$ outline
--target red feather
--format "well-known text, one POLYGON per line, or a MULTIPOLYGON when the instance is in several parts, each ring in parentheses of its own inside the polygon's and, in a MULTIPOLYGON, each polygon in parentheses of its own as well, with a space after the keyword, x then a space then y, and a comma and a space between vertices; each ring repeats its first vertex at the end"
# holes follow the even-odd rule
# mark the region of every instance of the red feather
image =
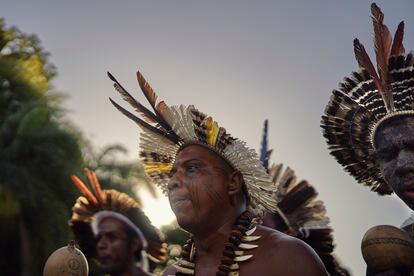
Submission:
POLYGON ((401 22, 400 22, 394 36, 394 39, 391 51, 391 55, 396 56, 397 56, 405 54, 405 49, 403 45, 404 27, 404 21, 403 21, 401 22))
POLYGON ((381 81, 376 71, 374 66, 367 53, 364 47, 359 41, 358 39, 354 39, 354 51, 356 59, 360 67, 364 68, 369 74, 373 79, 380 93, 382 94, 384 93, 384 89, 381 81))
POLYGON ((92 194, 86 186, 77 176, 73 175, 71 177, 72 182, 77 186, 82 193, 88 200, 91 203, 95 206, 97 206, 98 202, 94 195, 92 194))
POLYGON ((155 111, 156 109, 156 105, 157 97, 158 97, 151 87, 140 72, 138 70, 137 74, 137 78, 139 85, 145 96, 155 111))
POLYGON ((99 203, 105 205, 106 203, 106 199, 105 195, 102 190, 98 179, 97 178, 96 174, 92 171, 86 168, 85 167, 84 172, 85 174, 88 179, 88 180, 91 185, 99 203))
POLYGON ((386 25, 383 24, 384 15, 379 7, 374 3, 371 6, 372 17, 375 37, 374 36, 375 49, 377 65, 378 73, 383 85, 384 90, 383 98, 388 110, 390 110, 392 101, 392 90, 391 86, 389 82, 388 61, 391 53, 392 43, 392 37, 386 25))

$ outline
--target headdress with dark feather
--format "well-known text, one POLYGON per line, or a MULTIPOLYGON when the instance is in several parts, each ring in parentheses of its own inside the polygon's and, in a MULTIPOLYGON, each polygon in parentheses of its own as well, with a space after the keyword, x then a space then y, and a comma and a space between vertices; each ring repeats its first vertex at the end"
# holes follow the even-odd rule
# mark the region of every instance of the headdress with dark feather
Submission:
POLYGON ((138 71, 137 76, 139 85, 154 111, 151 111, 141 104, 128 93, 111 74, 107 74, 114 83, 114 87, 121 95, 138 113, 139 117, 134 115, 110 99, 112 103, 118 110, 138 124, 142 131, 140 137, 140 156, 146 172, 151 179, 166 193, 169 179, 169 174, 177 154, 184 146, 195 144, 209 148, 220 156, 236 170, 242 173, 249 197, 249 210, 255 213, 259 213, 265 210, 276 211, 277 206, 274 195, 275 189, 266 171, 261 164, 256 152, 246 146, 244 142, 233 137, 222 127, 209 116, 196 109, 193 105, 185 106, 169 106, 163 101, 157 103, 157 96, 142 75, 138 71))
POLYGON ((387 27, 383 22, 384 16, 379 7, 373 2, 371 9, 375 38, 374 38, 377 69, 376 70, 365 49, 358 39, 354 39, 354 46, 355 56, 360 67, 358 71, 354 72, 341 83, 339 90, 334 90, 321 121, 321 125, 331 153, 337 160, 358 182, 368 186, 379 194, 391 194, 392 190, 382 176, 375 157, 375 134, 378 127, 391 118, 398 116, 414 115, 414 62, 412 53, 405 55, 405 50, 403 44, 404 22, 399 24, 393 39, 387 27))
POLYGON ((153 261, 157 262, 161 262, 166 259, 167 247, 162 234, 158 229, 153 226, 148 218, 143 212, 139 204, 132 198, 126 194, 113 189, 109 190, 102 190, 96 174, 92 171, 85 169, 85 174, 92 188, 92 192, 77 176, 72 176, 73 183, 79 188, 83 195, 77 199, 72 209, 73 213, 69 223, 81 248, 87 257, 95 257, 96 242, 93 231, 94 225, 96 218, 102 215, 107 217, 113 214, 119 219, 135 230, 145 246, 146 256, 140 256, 143 258, 147 256, 153 261))
POLYGON ((269 168, 268 164, 272 150, 268 150, 268 143, 267 138, 268 134, 268 121, 266 120, 264 124, 263 136, 261 146, 261 162, 268 171, 277 190, 276 195, 279 211, 272 214, 273 218, 277 221, 276 229, 289 235, 293 236, 302 240, 312 247, 321 259, 330 275, 335 276, 346 276, 351 274, 346 269, 341 266, 336 258, 333 254, 334 247, 333 236, 333 230, 329 224, 329 217, 326 216, 326 210, 323 201, 316 199, 318 194, 315 188, 305 180, 298 182, 294 171, 290 168, 283 169, 283 164, 272 164, 269 168))

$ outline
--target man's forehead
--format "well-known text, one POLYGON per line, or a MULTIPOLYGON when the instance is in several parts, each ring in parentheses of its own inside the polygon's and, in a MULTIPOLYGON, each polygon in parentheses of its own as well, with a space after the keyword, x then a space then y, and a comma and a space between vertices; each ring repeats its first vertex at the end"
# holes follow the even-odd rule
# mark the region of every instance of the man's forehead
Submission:
POLYGON ((103 232, 124 232, 125 227, 126 225, 122 222, 116 219, 112 218, 105 218, 101 220, 98 226, 98 230, 100 233, 103 232))
POLYGON ((221 157, 215 153, 211 150, 203 146, 199 145, 189 145, 179 151, 176 157, 175 161, 175 165, 194 159, 202 161, 217 161, 217 162, 221 160, 221 157))
POLYGON ((414 117, 407 117, 401 118, 397 121, 390 122, 380 127, 377 133, 375 141, 378 149, 385 148, 399 144, 411 143, 414 139, 414 117))

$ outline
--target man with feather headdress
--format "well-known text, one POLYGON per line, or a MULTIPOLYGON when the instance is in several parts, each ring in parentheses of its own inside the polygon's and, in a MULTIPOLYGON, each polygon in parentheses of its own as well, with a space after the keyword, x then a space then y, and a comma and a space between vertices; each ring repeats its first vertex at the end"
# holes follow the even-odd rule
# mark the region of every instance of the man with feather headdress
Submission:
POLYGON ((149 176, 168 196, 171 207, 175 214, 179 225, 193 235, 183 247, 180 260, 165 271, 163 275, 223 275, 259 275, 263 276, 272 275, 297 276, 308 275, 327 275, 325 268, 315 252, 307 245, 299 240, 272 229, 256 224, 254 219, 265 211, 276 212, 278 207, 275 196, 275 188, 254 150, 249 149, 244 142, 231 136, 210 117, 199 111, 193 106, 169 106, 162 101, 157 104, 157 95, 138 71, 137 76, 139 85, 154 111, 149 110, 131 96, 110 73, 109 77, 114 81, 115 88, 128 103, 140 114, 139 118, 120 106, 111 99, 116 108, 139 125, 142 130, 140 137, 140 156, 146 172, 149 176))
POLYGON ((329 224, 329 217, 326 216, 326 209, 322 200, 316 200, 318 194, 315 188, 305 180, 297 182, 295 172, 289 167, 283 170, 283 164, 273 164, 269 167, 269 162, 272 151, 268 149, 268 120, 265 120, 264 124, 260 155, 260 160, 265 169, 268 171, 276 188, 276 197, 278 204, 278 212, 272 213, 268 212, 263 218, 263 225, 277 230, 302 240, 312 247, 321 259, 325 266, 328 272, 332 276, 350 276, 348 270, 342 267, 337 259, 333 254, 334 246, 332 230, 329 224))
MULTIPOLYGON (((375 49, 377 66, 376 70, 363 46, 358 39, 354 39, 354 52, 360 68, 340 84, 340 90, 334 90, 330 100, 325 110, 325 114, 322 118, 322 127, 331 153, 337 160, 357 181, 369 187, 380 195, 390 194, 394 193, 405 202, 408 207, 414 210, 414 60, 412 52, 405 56, 405 50, 403 45, 404 21, 399 24, 393 39, 387 27, 383 24, 384 15, 374 2, 371 7, 375 38, 375 49)), ((403 227, 414 237, 412 221, 408 221, 403 227)))
POLYGON ((72 181, 84 194, 78 198, 73 208, 73 214, 69 223, 82 250, 88 258, 93 258, 103 272, 113 276, 131 275, 136 276, 153 275, 148 272, 148 259, 157 262, 165 261, 167 249, 162 235, 151 223, 135 200, 126 194, 113 189, 109 190, 102 190, 94 172, 85 168, 85 174, 91 185, 93 194, 78 177, 72 175, 72 181))

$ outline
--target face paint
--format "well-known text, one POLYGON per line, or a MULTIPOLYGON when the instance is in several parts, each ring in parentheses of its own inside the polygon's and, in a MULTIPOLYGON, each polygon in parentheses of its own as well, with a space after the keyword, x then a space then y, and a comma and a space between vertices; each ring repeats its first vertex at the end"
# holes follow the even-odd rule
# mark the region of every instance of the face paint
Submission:
POLYGON ((171 207, 177 218, 178 223, 185 229, 196 224, 204 223, 220 213, 223 209, 229 207, 229 197, 227 193, 227 186, 230 179, 230 173, 223 161, 220 157, 208 149, 197 145, 190 145, 181 150, 177 156, 172 170, 170 174, 170 181, 168 185, 168 194, 171 207))
POLYGON ((376 137, 375 136, 377 160, 382 174, 386 182, 391 186, 393 190, 410 208, 414 210, 414 117, 411 116, 407 117, 403 117, 387 122, 377 130, 376 137))

